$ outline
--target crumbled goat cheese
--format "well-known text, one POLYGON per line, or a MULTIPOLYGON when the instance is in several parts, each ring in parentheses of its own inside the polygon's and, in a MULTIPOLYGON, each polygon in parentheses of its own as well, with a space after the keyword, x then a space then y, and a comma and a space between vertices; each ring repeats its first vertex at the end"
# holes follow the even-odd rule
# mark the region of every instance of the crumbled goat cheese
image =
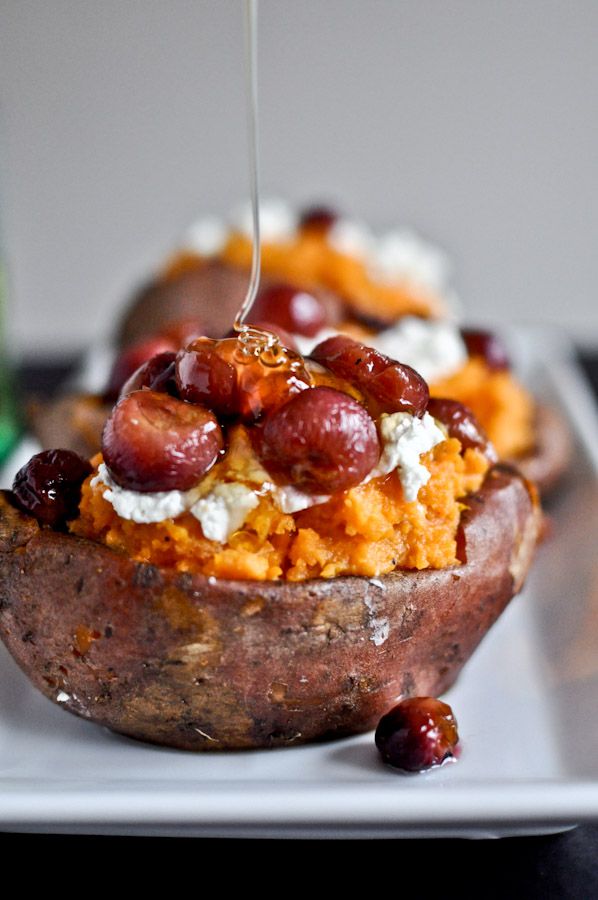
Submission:
POLYGON ((379 462, 366 479, 367 481, 397 469, 405 498, 409 502, 416 500, 420 487, 427 483, 430 477, 430 471, 420 463, 420 455, 428 451, 447 438, 427 411, 421 419, 404 412, 399 412, 388 415, 383 415, 380 422, 380 431, 383 441, 383 449, 379 462))
POLYGON ((346 218, 341 218, 336 220, 326 234, 327 242, 333 249, 342 254, 359 258, 367 258, 373 253, 376 245, 376 240, 372 232, 364 223, 346 218))
POLYGON ((301 491, 290 485, 271 485, 271 492, 275 500, 281 511, 287 514, 295 513, 311 507, 317 505, 325 503, 331 498, 331 495, 324 495, 308 494, 301 491))
POLYGON ((454 323, 436 320, 425 320, 410 316, 401 318, 392 326, 380 332, 368 341, 372 346, 380 352, 413 368, 429 383, 451 375, 464 365, 467 360, 467 351, 459 330, 454 323))
POLYGON ((175 518, 188 509, 196 500, 198 496, 197 488, 186 492, 176 490, 161 492, 141 492, 124 489, 113 480, 105 464, 101 462, 97 475, 92 479, 91 486, 102 484, 106 487, 102 495, 113 507, 116 513, 122 518, 139 523, 154 523, 163 521, 169 518, 175 518))
MULTIPOLYGON (((275 243, 290 240, 295 236, 297 227, 297 217, 289 206, 282 200, 273 198, 261 200, 259 209, 260 237, 263 242, 275 243)), ((249 204, 244 204, 233 211, 232 218, 233 227, 247 237, 251 238, 253 234, 253 221, 251 208, 249 204)))
POLYGON ((200 523, 205 537, 210 540, 226 543, 232 534, 242 526, 249 512, 256 508, 259 502, 259 496, 255 491, 243 484, 238 483, 219 483, 206 496, 202 497, 194 503, 190 510, 200 523))
POLYGON ((450 275, 450 267, 448 259, 442 251, 426 243, 415 233, 405 230, 393 230, 379 237, 370 256, 370 273, 375 280, 391 284, 407 281, 439 293, 445 291, 450 275))
POLYGON ((182 248, 205 257, 217 254, 224 248, 227 238, 227 228, 223 221, 215 217, 202 217, 191 225, 184 236, 182 244, 182 248))

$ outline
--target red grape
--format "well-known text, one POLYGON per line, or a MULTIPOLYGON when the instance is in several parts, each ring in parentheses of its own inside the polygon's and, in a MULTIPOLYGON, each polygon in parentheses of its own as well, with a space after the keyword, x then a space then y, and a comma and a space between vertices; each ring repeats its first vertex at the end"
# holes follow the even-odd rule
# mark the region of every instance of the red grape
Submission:
POLYGON ((104 459, 115 481, 123 488, 143 492, 178 490, 187 490, 194 486, 215 462, 224 445, 222 432, 215 415, 204 407, 187 403, 164 394, 142 389, 119 400, 105 426, 102 441, 104 459))
POLYGON ((374 422, 363 406, 346 394, 328 387, 317 387, 301 393, 267 416, 263 424, 253 430, 257 452, 269 472, 307 493, 331 493, 344 490, 359 484, 378 462, 380 451, 379 440, 374 422))
POLYGON ((148 388, 155 391, 164 392, 176 397, 177 391, 175 376, 175 367, 176 353, 172 351, 165 351, 153 357, 137 369, 125 383, 120 392, 120 398, 143 388, 148 388))
POLYGON ((222 415, 232 415, 236 410, 237 388, 237 374, 235 368, 218 353, 215 342, 205 340, 198 340, 193 342, 187 350, 180 350, 176 360, 176 381, 180 397, 184 400, 197 404, 202 404, 222 415))
POLYGON ((449 705, 431 697, 416 697, 404 700, 382 717, 376 730, 375 741, 384 761, 394 767, 408 771, 421 771, 440 764, 447 758, 453 756, 458 740, 457 722, 449 705))
MULTIPOLYGON (((293 337, 281 326, 275 323, 263 320, 258 320, 250 323, 250 327, 271 333, 277 336, 283 346, 298 353, 298 347, 293 337)), ((237 337, 237 332, 233 329, 227 333, 227 338, 237 337)))
POLYGON ((461 334, 466 346, 467 350, 469 356, 479 356, 483 358, 490 369, 494 371, 507 370, 511 367, 506 349, 501 340, 497 335, 489 331, 468 329, 462 329, 461 334))
POLYGON ((300 216, 299 225, 300 229, 312 230, 324 233, 330 229, 338 219, 338 213, 333 209, 324 205, 313 205, 304 209, 300 216))
POLYGON ((344 335, 339 335, 326 340, 312 350, 311 357, 334 373, 357 386, 369 400, 374 402, 380 412, 407 412, 420 418, 425 412, 429 397, 428 387, 424 379, 410 366, 394 361, 375 350, 344 335))
POLYGON ((116 400, 123 386, 132 375, 146 362, 156 355, 166 351, 173 351, 177 349, 177 345, 169 338, 162 336, 153 336, 136 343, 123 350, 114 362, 108 381, 108 385, 104 393, 107 400, 116 400))
POLYGON ((278 283, 265 288, 258 296, 252 310, 253 319, 267 321, 281 326, 288 332, 313 337, 327 324, 327 313, 323 303, 312 294, 291 285, 278 283))
POLYGON ((77 516, 81 495, 81 486, 86 477, 93 471, 89 462, 70 450, 63 449, 45 450, 33 456, 19 471, 15 477, 12 490, 16 501, 19 507, 36 518, 40 523, 56 527, 77 516))
POLYGON ((468 448, 475 448, 480 450, 493 462, 497 461, 496 451, 472 411, 458 401, 442 398, 430 398, 428 405, 428 413, 445 425, 450 437, 458 438, 464 450, 468 448))

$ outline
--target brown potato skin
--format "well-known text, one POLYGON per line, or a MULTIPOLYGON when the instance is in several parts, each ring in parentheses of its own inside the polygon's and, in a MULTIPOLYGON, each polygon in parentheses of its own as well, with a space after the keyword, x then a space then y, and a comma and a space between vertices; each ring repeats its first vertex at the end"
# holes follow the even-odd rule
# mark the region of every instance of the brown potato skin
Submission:
POLYGON ((134 738, 188 750, 220 750, 284 746, 364 731, 375 726, 380 716, 402 696, 439 694, 448 688, 473 650, 519 588, 527 574, 539 532, 540 514, 533 490, 516 472, 495 466, 461 518, 466 563, 448 569, 393 573, 378 579, 346 577, 298 582, 224 581, 174 573, 136 562, 95 542, 39 528, 36 522, 11 506, 9 493, 0 494, 0 634, 12 655, 36 687, 54 702, 62 692, 69 696, 62 708, 134 738))
POLYGON ((525 477, 536 484, 543 496, 554 490, 565 474, 573 455, 573 447, 571 433, 562 415, 557 410, 539 403, 536 408, 535 423, 536 444, 529 454, 512 460, 512 464, 517 466, 525 477))

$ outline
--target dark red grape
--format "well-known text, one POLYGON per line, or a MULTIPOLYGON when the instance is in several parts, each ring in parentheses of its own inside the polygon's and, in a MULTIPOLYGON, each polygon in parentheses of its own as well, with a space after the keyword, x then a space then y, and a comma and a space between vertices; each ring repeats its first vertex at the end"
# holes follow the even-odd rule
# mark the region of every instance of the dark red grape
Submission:
POLYGON ((442 398, 430 398, 428 405, 428 412, 445 426, 450 436, 459 440, 464 450, 468 448, 475 448, 483 452, 492 462, 496 462, 498 458, 493 446, 472 411, 458 401, 442 398))
POLYGON ((375 424, 363 406, 345 393, 323 386, 304 391, 267 416, 262 426, 254 428, 255 444, 258 454, 267 470, 280 480, 308 493, 333 493, 358 485, 377 463, 380 455, 380 446, 375 424))
POLYGON ((89 462, 70 450, 62 449, 44 451, 33 456, 19 471, 15 477, 12 489, 18 506, 26 512, 34 516, 40 523, 56 527, 77 516, 81 495, 82 482, 93 472, 89 462))
POLYGON ((187 490, 194 486, 215 462, 224 444, 222 432, 215 415, 204 407, 183 402, 166 394, 142 389, 119 400, 105 426, 102 441, 102 450, 105 462, 115 481, 123 488, 143 492, 178 490, 187 490))
POLYGON ((137 369, 125 383, 122 388, 120 394, 121 398, 137 390, 147 388, 155 391, 168 393, 173 396, 177 396, 177 387, 175 377, 175 367, 176 353, 172 351, 165 351, 153 357, 137 369))
POLYGON ((466 346, 467 350, 469 356, 479 356, 483 358, 489 368, 494 371, 507 370, 510 368, 510 363, 506 349, 500 338, 496 334, 484 330, 462 329, 461 334, 466 346))
POLYGON ((335 224, 339 217, 337 212, 330 207, 323 205, 313 205, 304 209, 300 215, 299 224, 299 229, 310 230, 325 233, 335 224))
POLYGON ((236 410, 237 388, 237 374, 235 368, 218 353, 214 341, 198 340, 193 342, 187 350, 180 350, 176 360, 176 380, 179 394, 182 399, 197 404, 202 404, 222 415, 232 415, 236 410))
POLYGON ((343 335, 339 335, 326 340, 312 350, 311 357, 337 375, 352 383, 361 390, 368 400, 373 401, 379 412, 407 412, 420 418, 425 412, 429 397, 428 387, 424 379, 412 367, 393 360, 374 349, 343 335))
POLYGON ((311 337, 315 336, 327 323, 327 312, 322 302, 310 293, 288 284, 273 284, 262 291, 258 296, 252 309, 252 317, 256 320, 267 321, 279 325, 288 332, 311 337))
POLYGON ((432 697, 417 697, 404 700, 397 705, 381 718, 375 733, 375 741, 384 761, 394 767, 412 772, 421 771, 440 764, 449 757, 453 756, 458 740, 457 722, 449 705, 432 697))
POLYGON ((104 393, 107 400, 116 400, 123 386, 132 375, 146 362, 156 355, 164 352, 178 349, 176 345, 171 339, 161 336, 153 336, 134 344, 122 351, 115 361, 110 374, 107 387, 104 393))

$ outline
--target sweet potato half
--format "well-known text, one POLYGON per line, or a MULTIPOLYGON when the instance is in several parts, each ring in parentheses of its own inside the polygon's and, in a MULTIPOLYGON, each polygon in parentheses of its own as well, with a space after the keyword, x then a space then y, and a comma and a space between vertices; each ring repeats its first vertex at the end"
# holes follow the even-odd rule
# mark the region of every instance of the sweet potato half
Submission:
POLYGON ((9 493, 0 494, 0 634, 11 654, 36 687, 64 709, 134 738, 187 750, 215 750, 285 746, 368 730, 397 699, 411 695, 439 695, 453 682, 466 660, 523 582, 531 562, 539 530, 540 514, 533 490, 517 472, 498 466, 490 471, 479 493, 470 496, 460 529, 461 565, 442 570, 401 571, 376 579, 356 577, 290 582, 225 581, 174 573, 134 561, 99 544, 39 527, 36 521, 13 507, 9 493))

